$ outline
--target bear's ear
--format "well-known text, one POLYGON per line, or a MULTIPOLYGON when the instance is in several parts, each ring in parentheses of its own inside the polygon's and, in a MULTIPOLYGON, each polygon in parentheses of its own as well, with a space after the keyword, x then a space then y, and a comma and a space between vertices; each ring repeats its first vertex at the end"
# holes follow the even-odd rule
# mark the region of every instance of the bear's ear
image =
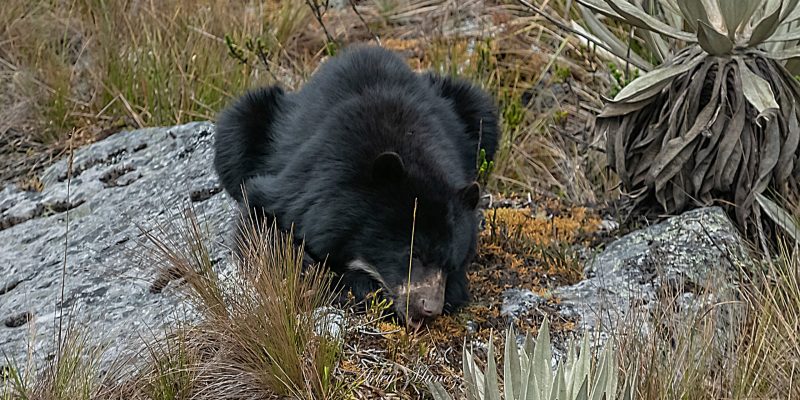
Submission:
POLYGON ((377 182, 396 181, 404 178, 406 173, 403 161, 399 154, 395 152, 384 152, 376 157, 372 164, 372 174, 373 180, 377 182))
POLYGON ((500 133, 497 105, 490 95, 483 90, 463 79, 439 75, 432 72, 426 74, 429 83, 435 92, 441 97, 450 101, 458 117, 465 126, 466 130, 466 138, 458 138, 462 140, 468 140, 472 148, 479 150, 483 148, 486 152, 487 162, 493 160, 499 139, 500 133))
POLYGON ((467 208, 472 209, 476 209, 478 205, 480 198, 480 185, 476 182, 474 182, 459 190, 458 195, 459 199, 467 208))

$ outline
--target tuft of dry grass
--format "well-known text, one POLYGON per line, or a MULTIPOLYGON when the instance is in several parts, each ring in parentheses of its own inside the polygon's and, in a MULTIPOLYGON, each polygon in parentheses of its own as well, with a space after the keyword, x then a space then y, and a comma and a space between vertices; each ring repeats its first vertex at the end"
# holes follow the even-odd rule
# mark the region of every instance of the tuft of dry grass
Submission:
POLYGON ((223 278, 213 265, 205 242, 209 240, 190 207, 185 214, 184 225, 175 236, 180 243, 174 243, 151 231, 144 230, 154 261, 170 275, 183 279, 186 292, 201 313, 201 321, 183 335, 173 336, 170 345, 151 352, 151 371, 138 379, 146 385, 132 384, 149 389, 151 393, 182 394, 196 398, 233 399, 280 396, 311 399, 342 398, 350 388, 348 383, 336 381, 335 374, 342 349, 341 336, 321 329, 336 321, 338 315, 325 312, 325 307, 334 302, 330 274, 320 265, 303 268, 302 244, 294 244, 291 232, 284 233, 271 226, 263 226, 248 218, 242 225, 241 251, 233 257, 236 270, 232 277, 223 278))
POLYGON ((105 126, 121 117, 134 126, 177 124, 197 119, 211 119, 228 98, 255 83, 269 82, 275 78, 228 56, 224 36, 236 38, 260 35, 273 39, 270 51, 286 56, 298 50, 298 42, 309 22, 305 9, 290 2, 236 3, 214 0, 195 1, 171 0, 157 2, 84 0, 34 3, 12 0, 0 13, 0 22, 3 27, 0 43, 3 70, 13 78, 7 82, 11 94, 20 96, 36 106, 38 113, 30 116, 30 123, 40 123, 36 128, 43 129, 42 141, 56 141, 72 127, 105 126))
POLYGON ((779 247, 779 253, 775 261, 766 261, 764 267, 753 278, 754 282, 749 286, 746 295, 751 312, 751 321, 743 336, 742 346, 745 350, 739 352, 741 373, 731 385, 733 393, 742 393, 741 397, 800 398, 800 326, 800 246, 782 241, 779 247))
MULTIPOLYGON (((297 88, 332 48, 369 40, 404 53, 413 67, 464 76, 477 82, 496 96, 502 108, 504 136, 491 189, 553 193, 575 203, 602 200, 613 183, 603 170, 596 138, 585 137, 586 125, 606 83, 601 74, 585 72, 596 68, 593 55, 572 38, 563 35, 548 22, 513 4, 493 1, 356 1, 349 7, 325 10, 318 19, 307 3, 323 4, 319 2, 266 0, 230 3, 222 0, 111 1, 83 0, 32 3, 21 0, 10 0, 0 11, 0 84, 5 89, 0 96, 0 180, 21 178, 34 173, 63 151, 66 134, 74 130, 78 144, 103 138, 125 127, 181 124, 192 120, 211 119, 229 98, 254 85, 279 83, 290 88, 297 88), (337 44, 332 47, 326 42, 328 34, 337 44)), ((563 0, 546 3, 561 15, 566 9, 563 0)))
MULTIPOLYGON (((310 25, 307 10, 298 2, 230 2, 219 0, 114 1, 84 0, 33 2, 10 0, 0 8, 0 130, 0 154, 7 154, 17 162, 0 164, 0 179, 15 178, 29 171, 31 165, 24 160, 44 154, 52 158, 63 148, 66 135, 74 129, 83 144, 107 136, 123 128, 179 124, 191 121, 212 119, 228 99, 253 85, 292 80, 291 76, 304 73, 320 43, 310 25), (265 72, 254 63, 243 63, 229 56, 225 36, 238 40, 247 37, 267 37, 274 68, 265 72)), ((49 160, 36 158, 40 165, 49 160)))
POLYGON ((100 372, 100 359, 104 349, 97 346, 85 332, 75 329, 67 328, 58 352, 52 360, 48 361, 40 371, 35 371, 33 360, 29 360, 28 365, 23 366, 11 362, 3 369, 0 381, 0 399, 7 400, 90 400, 95 398, 99 392, 100 372))
POLYGON ((622 365, 637 375, 639 397, 645 399, 754 399, 799 398, 798 374, 800 367, 800 253, 785 245, 776 260, 761 260, 759 270, 740 272, 745 281, 740 286, 737 301, 710 304, 700 308, 692 315, 677 314, 674 310, 675 303, 680 301, 678 297, 664 298, 652 312, 654 330, 645 337, 627 330, 622 332, 619 356, 623 361, 622 365))

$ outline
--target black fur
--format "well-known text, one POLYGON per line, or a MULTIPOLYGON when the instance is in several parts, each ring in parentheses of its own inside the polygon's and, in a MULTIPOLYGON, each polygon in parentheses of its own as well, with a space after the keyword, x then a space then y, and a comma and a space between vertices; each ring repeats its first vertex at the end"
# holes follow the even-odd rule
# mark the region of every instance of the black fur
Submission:
POLYGON ((285 92, 279 87, 273 86, 253 90, 242 96, 219 116, 216 127, 216 142, 214 164, 215 168, 226 191, 239 202, 243 201, 241 186, 245 180, 261 173, 267 168, 270 151, 273 145, 272 124, 276 117, 281 111, 281 101, 285 92))
POLYGON ((413 255, 422 266, 446 272, 445 310, 453 310, 469 300, 466 270, 474 254, 477 240, 477 155, 479 147, 484 148, 490 161, 495 154, 498 138, 497 111, 490 96, 463 80, 413 72, 397 55, 378 47, 354 47, 324 63, 299 92, 286 93, 278 87, 260 88, 243 96, 221 114, 217 125, 215 167, 227 192, 239 202, 244 201, 240 185, 245 186, 248 203, 287 230, 293 225, 298 239, 305 239, 306 251, 316 260, 325 260, 359 299, 383 285, 390 295, 406 281, 415 201, 417 205, 413 255), (348 264, 358 258, 377 268, 384 285, 363 272, 347 269, 348 264))

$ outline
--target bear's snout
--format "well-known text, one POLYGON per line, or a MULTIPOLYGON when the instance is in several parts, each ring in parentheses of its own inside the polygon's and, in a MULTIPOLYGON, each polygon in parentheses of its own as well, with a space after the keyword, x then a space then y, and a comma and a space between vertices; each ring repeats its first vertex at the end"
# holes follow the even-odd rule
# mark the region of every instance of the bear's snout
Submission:
POLYGON ((418 302, 417 307, 419 315, 425 318, 433 318, 438 316, 442 313, 443 307, 443 299, 439 299, 434 297, 421 296, 418 302))
POLYGON ((435 318, 442 314, 444 306, 446 280, 443 272, 437 268, 417 268, 416 271, 412 270, 412 278, 411 282, 396 289, 395 309, 397 313, 403 316, 408 324, 418 326, 427 321, 435 318))

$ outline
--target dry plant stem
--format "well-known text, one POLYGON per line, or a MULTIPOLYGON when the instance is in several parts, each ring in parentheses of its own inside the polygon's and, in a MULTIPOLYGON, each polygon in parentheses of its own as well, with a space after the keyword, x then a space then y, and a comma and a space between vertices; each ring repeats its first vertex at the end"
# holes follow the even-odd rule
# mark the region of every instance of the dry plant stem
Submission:
MULTIPOLYGON (((60 292, 60 301, 56 310, 56 315, 58 319, 57 340, 57 348, 56 357, 60 358, 62 353, 62 341, 63 319, 64 319, 63 310, 65 290, 67 262, 70 213, 68 207, 65 213, 65 223, 64 254, 61 273, 60 292)), ((74 133, 74 129, 68 140, 68 151, 69 155, 67 167, 66 203, 70 203, 70 191, 74 157, 74 153, 72 144, 72 140, 74 133)), ((56 365, 61 361, 57 358, 56 365)))
POLYGON ((358 10, 355 3, 355 0, 349 0, 349 3, 354 13, 356 14, 363 25, 366 28, 369 35, 372 36, 379 46, 383 46, 382 45, 380 38, 377 34, 373 32, 371 28, 365 20, 362 15, 358 10))
MULTIPOLYGON (((595 40, 593 38, 583 34, 573 29, 567 25, 559 21, 526 0, 517 0, 524 6, 534 13, 540 15, 558 28, 577 36, 579 36, 596 46, 601 48, 613 54, 613 50, 606 44, 595 40)), ((645 71, 647 70, 646 66, 639 65, 628 57, 625 62, 632 64, 645 71)))
POLYGON ((313 15, 324 32, 328 43, 335 43, 334 39, 328 30, 323 20, 324 13, 328 8, 328 0, 324 0, 326 1, 322 4, 318 4, 318 0, 306 0, 306 4, 308 5, 311 10, 313 15))
POLYGON ((407 278, 406 299, 406 308, 405 313, 406 325, 407 329, 409 325, 409 308, 411 288, 410 289, 412 271, 413 249, 415 232, 416 220, 416 216, 418 203, 418 199, 415 197, 412 219, 412 230, 410 247, 409 258, 408 274, 407 278))

